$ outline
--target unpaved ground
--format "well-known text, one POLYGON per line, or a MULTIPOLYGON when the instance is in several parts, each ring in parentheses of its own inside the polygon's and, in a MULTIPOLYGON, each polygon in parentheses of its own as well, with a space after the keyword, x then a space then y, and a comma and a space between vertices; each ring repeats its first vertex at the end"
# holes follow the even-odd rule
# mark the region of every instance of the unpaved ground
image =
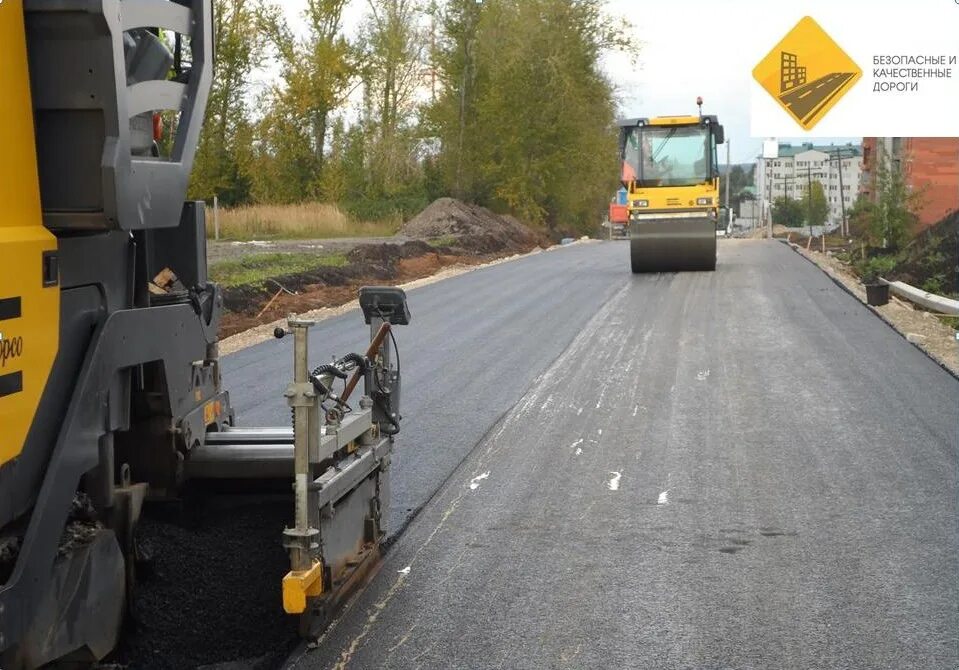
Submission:
MULTIPOLYGON (((398 285, 405 290, 410 290, 479 269, 496 265, 546 251, 550 251, 558 247, 554 246, 546 249, 537 248, 525 254, 517 254, 499 258, 488 262, 449 265, 435 273, 398 285)), ((220 340, 219 347, 221 355, 228 355, 272 338, 275 328, 285 326, 287 314, 272 321, 262 323, 220 340)), ((302 318, 319 321, 334 317, 359 308, 355 290, 349 297, 347 302, 327 307, 322 307, 299 313, 302 318)))
POLYGON ((353 300, 357 295, 360 287, 373 284, 382 285, 395 285, 434 275, 442 269, 450 267, 467 267, 486 264, 504 256, 513 257, 516 251, 527 252, 540 248, 508 250, 500 254, 482 254, 448 253, 446 249, 433 249, 424 243, 410 242, 403 245, 367 245, 358 247, 349 253, 350 264, 343 268, 318 268, 314 271, 275 278, 286 291, 270 286, 228 288, 224 290, 224 303, 227 308, 221 321, 220 334, 223 339, 260 325, 282 319, 292 312, 300 314, 340 306, 353 300))
POLYGON ((212 264, 228 260, 237 260, 247 256, 266 253, 292 253, 347 254, 357 247, 368 244, 390 244, 401 245, 413 239, 403 234, 391 237, 361 237, 322 239, 284 240, 257 240, 245 242, 231 241, 215 241, 211 240, 207 242, 207 261, 212 264))
MULTIPOLYGON (((956 340, 956 331, 946 325, 933 314, 913 307, 910 303, 891 295, 888 305, 870 308, 911 342, 925 352, 955 376, 959 376, 959 345, 956 340)), ((843 263, 831 255, 809 250, 794 244, 789 244, 795 251, 810 260, 864 303, 866 302, 866 291, 858 277, 843 263)))
POLYGON ((343 267, 318 267, 306 272, 273 277, 271 281, 223 288, 225 312, 220 326, 221 350, 227 353, 271 335, 274 323, 292 313, 317 315, 338 313, 336 308, 354 300, 360 287, 372 284, 402 284, 434 275, 448 268, 459 269, 481 265, 548 247, 551 243, 544 234, 527 227, 514 218, 449 198, 440 198, 407 223, 396 237, 380 239, 315 240, 238 244, 221 243, 213 248, 212 257, 235 258, 250 254, 273 252, 316 252, 319 256, 334 253, 344 254, 347 262, 343 267), (252 329, 256 334, 235 339, 231 337, 252 329))

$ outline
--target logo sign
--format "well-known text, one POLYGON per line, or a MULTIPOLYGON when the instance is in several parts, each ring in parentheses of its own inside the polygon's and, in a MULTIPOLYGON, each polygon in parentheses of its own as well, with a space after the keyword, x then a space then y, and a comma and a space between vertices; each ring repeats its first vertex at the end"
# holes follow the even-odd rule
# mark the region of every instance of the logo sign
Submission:
POLYGON ((14 337, 7 339, 0 339, 0 368, 6 367, 7 361, 18 358, 23 354, 23 341, 22 337, 14 337))
POLYGON ((854 85, 862 76, 862 70, 810 16, 802 19, 767 55, 753 70, 753 77, 804 130, 811 130, 854 85))

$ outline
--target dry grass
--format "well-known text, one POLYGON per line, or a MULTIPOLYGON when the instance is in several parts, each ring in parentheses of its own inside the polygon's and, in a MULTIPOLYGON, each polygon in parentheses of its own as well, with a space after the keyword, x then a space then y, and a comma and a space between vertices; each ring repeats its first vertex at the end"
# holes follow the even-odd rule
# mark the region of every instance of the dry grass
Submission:
MULTIPOLYGON (((401 224, 400 220, 380 222, 358 222, 334 205, 321 203, 304 203, 292 205, 258 205, 220 211, 220 239, 244 241, 256 239, 295 239, 390 236, 395 234, 401 224)), ((206 222, 208 239, 214 237, 213 212, 208 211, 206 222)))

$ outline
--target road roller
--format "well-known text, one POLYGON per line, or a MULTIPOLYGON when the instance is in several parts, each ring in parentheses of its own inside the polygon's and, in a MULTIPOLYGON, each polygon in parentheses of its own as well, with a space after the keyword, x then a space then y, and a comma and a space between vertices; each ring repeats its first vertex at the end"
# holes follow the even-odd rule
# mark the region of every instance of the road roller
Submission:
MULTIPOLYGON (((278 427, 243 427, 222 384, 218 340, 224 297, 208 276, 204 204, 185 199, 213 79, 214 15, 210 0, 6 0, 0 4, 0 89, 0 143, 4 148, 0 184, 4 209, 0 219, 0 669, 19 670, 54 667, 87 668, 114 657, 146 571, 137 569, 149 560, 140 540, 141 514, 160 503, 187 505, 186 486, 212 491, 225 480, 240 481, 245 492, 276 484, 289 501, 286 529, 275 531, 275 544, 287 550, 290 570, 261 575, 283 600, 275 616, 297 618, 303 635, 315 635, 349 593, 376 565, 388 518, 390 456, 400 422, 400 370, 394 328, 410 322, 404 292, 391 287, 362 289, 359 302, 371 335, 369 348, 315 367, 308 366, 309 319, 292 317, 274 335, 293 339, 293 379, 284 394, 292 419, 278 427), (174 121, 164 132, 159 113, 174 121)), ((243 557, 223 553, 217 566, 225 571, 243 557)))
POLYGON ((631 268, 634 273, 690 271, 713 271, 716 265, 717 235, 720 195, 717 145, 724 143, 724 130, 716 116, 701 115, 625 119, 619 122, 622 169, 621 181, 627 191, 631 268))

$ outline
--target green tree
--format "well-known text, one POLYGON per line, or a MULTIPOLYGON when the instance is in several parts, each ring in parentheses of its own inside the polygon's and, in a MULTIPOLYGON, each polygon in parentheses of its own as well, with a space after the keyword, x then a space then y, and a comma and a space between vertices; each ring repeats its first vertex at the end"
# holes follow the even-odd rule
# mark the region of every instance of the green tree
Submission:
MULTIPOLYGON (((731 201, 737 200, 742 191, 748 186, 752 186, 752 172, 745 169, 740 165, 733 165, 728 174, 731 201)), ((725 189, 725 184, 721 184, 722 188, 725 189)))
POLYGON ((191 180, 190 197, 207 200, 217 194, 225 204, 238 204, 250 200, 250 178, 252 159, 253 130, 248 107, 251 73, 262 64, 268 53, 270 29, 279 15, 277 7, 260 0, 222 0, 214 3, 214 30, 217 47, 212 88, 208 101, 206 118, 198 149, 191 180))
POLYGON ((613 90, 598 64, 603 51, 626 46, 619 26, 604 16, 600 0, 491 0, 482 4, 452 1, 446 15, 447 39, 437 58, 444 70, 444 92, 431 111, 431 119, 442 146, 440 161, 451 191, 481 203, 510 210, 527 220, 547 225, 550 229, 589 229, 615 188, 617 169, 613 90))
POLYGON ((421 186, 421 174, 417 152, 419 143, 417 120, 418 110, 417 91, 424 80, 423 76, 427 39, 419 24, 423 7, 415 0, 368 0, 368 12, 363 31, 364 84, 366 91, 365 123, 368 133, 367 154, 370 183, 373 196, 392 196, 421 186))
POLYGON ((290 201, 308 198, 324 197, 324 171, 331 117, 345 102, 359 80, 359 54, 342 34, 342 14, 347 0, 308 0, 303 16, 306 27, 306 35, 299 39, 284 21, 273 23, 271 35, 281 66, 280 82, 266 95, 266 111, 258 125, 258 157, 254 188, 257 199, 271 201, 290 201))
POLYGON ((444 92, 438 100, 434 99, 429 114, 436 133, 442 137, 444 149, 436 164, 437 172, 443 175, 450 191, 456 197, 475 198, 478 190, 476 184, 475 135, 466 131, 476 123, 476 102, 479 72, 477 60, 477 43, 480 21, 484 5, 473 0, 448 0, 439 15, 443 38, 433 46, 430 56, 433 71, 442 83, 444 92))
POLYGON ((777 225, 782 225, 788 227, 801 227, 804 220, 804 211, 800 202, 796 200, 785 197, 779 197, 773 202, 771 210, 772 222, 777 225))
POLYGON ((811 227, 816 226, 822 226, 826 223, 829 212, 829 206, 821 183, 817 180, 811 182, 810 187, 804 194, 800 204, 804 216, 807 224, 810 228, 810 235, 812 235, 811 227))
POLYGON ((875 190, 876 197, 868 229, 869 245, 895 250, 900 248, 909 238, 917 220, 916 211, 920 205, 921 193, 911 191, 905 182, 901 169, 898 164, 893 164, 881 152, 877 162, 875 190))

